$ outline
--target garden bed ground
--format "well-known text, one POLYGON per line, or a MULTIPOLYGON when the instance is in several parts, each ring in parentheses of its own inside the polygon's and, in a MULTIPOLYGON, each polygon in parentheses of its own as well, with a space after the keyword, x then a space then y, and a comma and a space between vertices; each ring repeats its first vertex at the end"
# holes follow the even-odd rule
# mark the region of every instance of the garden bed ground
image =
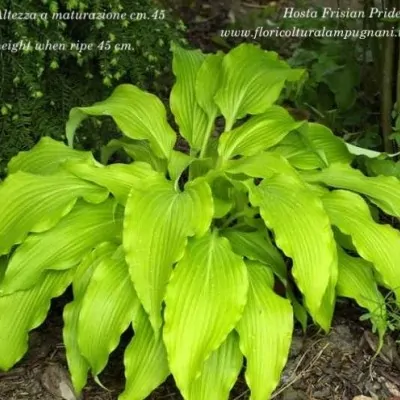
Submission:
MULTIPOLYGON (((367 399, 391 400, 400 399, 400 361, 394 340, 390 339, 386 345, 381 356, 373 359, 374 337, 368 330, 368 326, 358 322, 359 311, 348 303, 339 305, 331 333, 326 336, 310 331, 304 336, 297 330, 293 343, 291 356, 282 377, 282 383, 273 398, 279 400, 304 400, 308 399, 341 400, 351 400, 356 396, 365 395, 367 399)), ((62 299, 56 301, 53 305, 51 314, 44 325, 30 334, 30 349, 26 357, 8 373, 0 373, 0 400, 75 400, 68 390, 64 390, 64 397, 58 395, 60 385, 70 385, 66 367, 65 353, 62 343, 62 308, 66 300, 62 299)), ((108 390, 103 389, 92 381, 88 385, 82 396, 81 400, 116 400, 124 384, 122 362, 123 350, 129 339, 129 332, 123 336, 121 345, 112 355, 109 365, 101 376, 101 381, 108 390)), ((181 398, 170 379, 148 399, 153 400, 177 400, 181 398)), ((240 378, 232 393, 231 400, 245 400, 249 398, 244 379, 240 378)))

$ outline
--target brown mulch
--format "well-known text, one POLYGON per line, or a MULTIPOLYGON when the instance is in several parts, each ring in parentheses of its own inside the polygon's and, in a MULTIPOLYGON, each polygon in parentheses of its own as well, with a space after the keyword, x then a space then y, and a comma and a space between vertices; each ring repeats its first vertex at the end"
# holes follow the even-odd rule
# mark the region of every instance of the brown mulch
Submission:
MULTIPOLYGON (((319 399, 334 400, 352 400, 355 396, 363 394, 373 399, 386 400, 400 395, 400 360, 395 342, 389 338, 381 356, 374 358, 374 337, 369 332, 366 325, 358 321, 359 311, 349 303, 338 307, 331 334, 325 335, 311 332, 304 336, 300 332, 296 331, 288 364, 282 376, 281 385, 272 398, 280 400, 315 400, 319 399)), ((43 326, 30 334, 30 351, 9 373, 0 373, 0 400, 55 400, 63 398, 55 395, 56 391, 52 390, 52 385, 58 386, 61 379, 68 380, 65 353, 62 342, 62 308, 66 301, 65 296, 53 303, 52 311, 43 326)), ((110 361, 100 380, 107 390, 90 381, 83 393, 82 400, 116 400, 124 385, 122 357, 124 349, 130 338, 130 332, 124 334, 119 347, 111 356, 110 361)), ((170 379, 149 397, 150 400, 181 400, 180 394, 170 379)), ((232 391, 231 400, 249 400, 249 393, 242 376, 232 391)))

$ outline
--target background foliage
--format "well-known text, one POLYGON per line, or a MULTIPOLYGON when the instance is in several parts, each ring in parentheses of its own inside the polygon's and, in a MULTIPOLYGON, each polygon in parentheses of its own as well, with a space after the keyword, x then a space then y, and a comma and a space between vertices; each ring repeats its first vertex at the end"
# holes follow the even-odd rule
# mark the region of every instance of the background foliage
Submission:
MULTIPOLYGON (((310 118, 328 126, 348 141, 365 148, 380 148, 382 141, 380 130, 380 104, 381 74, 376 74, 377 63, 380 59, 380 54, 383 41, 379 38, 374 44, 371 38, 361 40, 356 38, 348 39, 333 37, 261 37, 255 39, 266 49, 276 51, 293 66, 306 68, 309 75, 301 91, 287 98, 289 105, 297 109, 304 118, 310 118)), ((261 26, 265 30, 290 30, 294 28, 307 31, 327 29, 334 30, 354 29, 359 30, 365 29, 370 20, 305 18, 283 19, 285 6, 293 6, 297 10, 318 10, 322 16, 322 8, 318 2, 304 1, 289 3, 271 2, 263 7, 237 7, 229 11, 228 20, 228 27, 234 31, 249 30, 253 31, 261 26)), ((240 37, 222 38, 217 32, 212 37, 213 42, 222 48, 229 48, 245 41, 254 42, 254 39, 240 37)), ((338 0, 337 7, 346 10, 349 6, 338 0)), ((374 28, 383 28, 377 24, 374 28)), ((362 2, 367 6, 368 1, 362 2)))
MULTIPOLYGON (((4 169, 8 160, 19 151, 29 149, 43 136, 50 136, 57 139, 64 138, 64 126, 71 108, 78 105, 90 104, 108 96, 117 84, 129 82, 156 93, 162 97, 166 95, 171 79, 170 63, 171 57, 169 46, 171 40, 183 41, 184 26, 182 22, 172 19, 167 9, 164 17, 152 20, 124 21, 117 20, 95 21, 69 20, 59 21, 49 18, 46 22, 39 19, 34 21, 8 20, 0 24, 0 43, 15 43, 21 40, 44 43, 48 42, 69 44, 75 42, 100 44, 104 41, 115 43, 130 43, 134 51, 101 50, 89 51, 46 51, 16 52, 0 51, 0 176, 4 174, 4 169)), ((10 10, 14 12, 61 12, 66 11, 95 12, 105 11, 128 12, 144 12, 150 15, 161 8, 157 3, 145 0, 50 0, 22 1, 0 0, 0 10, 10 10)), ((100 130, 89 129, 86 131, 97 133, 83 135, 78 138, 81 146, 96 150, 115 133, 114 125, 104 122, 100 130)))

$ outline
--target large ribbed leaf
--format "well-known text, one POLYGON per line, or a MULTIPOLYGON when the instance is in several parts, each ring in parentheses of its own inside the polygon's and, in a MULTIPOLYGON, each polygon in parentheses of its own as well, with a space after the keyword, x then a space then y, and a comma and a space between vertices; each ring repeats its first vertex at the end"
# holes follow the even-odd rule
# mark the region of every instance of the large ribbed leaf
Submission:
POLYGON ((354 191, 366 195, 375 204, 388 214, 400 217, 400 180, 392 176, 366 177, 361 171, 357 170, 346 164, 333 164, 322 171, 308 172, 303 174, 304 179, 311 183, 320 182, 333 187, 354 191))
POLYGON ((18 172, 7 177, 5 181, 0 184, 0 255, 8 253, 13 245, 21 243, 29 232, 43 232, 55 226, 59 220, 70 212, 78 198, 82 197, 89 202, 99 203, 105 200, 109 191, 75 177, 66 175, 66 173, 47 176, 34 175, 23 172, 18 172))
POLYGON ((246 381, 251 391, 251 400, 267 400, 279 382, 281 373, 286 363, 290 347, 293 328, 293 312, 290 302, 274 293, 273 289, 274 283, 274 278, 271 270, 261 263, 250 261, 246 263, 248 272, 249 284, 248 300, 243 315, 236 328, 239 334, 240 342, 240 348, 246 359, 246 381))
POLYGON ((151 165, 155 171, 157 171, 165 173, 167 169, 167 160, 162 158, 157 157, 153 152, 150 146, 148 141, 144 140, 134 140, 124 137, 120 139, 113 139, 108 142, 107 145, 102 147, 101 152, 101 160, 103 164, 107 164, 111 156, 117 151, 123 149, 127 155, 135 161, 145 162, 151 165))
POLYGON ((294 292, 292 288, 292 284, 287 282, 286 287, 286 296, 290 301, 292 305, 294 317, 301 325, 303 332, 305 333, 307 329, 308 325, 308 314, 306 309, 303 304, 302 305, 294 292))
POLYGON ((278 98, 286 80, 298 80, 303 76, 304 70, 291 69, 287 63, 278 59, 278 54, 274 52, 268 52, 264 51, 258 46, 250 44, 241 44, 229 52, 224 58, 222 64, 222 81, 221 86, 216 95, 215 100, 226 120, 226 131, 231 130, 235 120, 242 118, 248 114, 260 114, 266 111, 278 98))
MULTIPOLYGON (((222 218, 228 214, 231 211, 235 204, 235 199, 238 203, 237 197, 242 194, 237 192, 230 179, 228 179, 223 175, 218 176, 212 179, 211 186, 213 195, 214 207, 214 218, 222 218)), ((247 194, 243 194, 242 200, 245 195, 247 194)))
POLYGON ((86 290, 82 303, 78 323, 78 344, 81 352, 91 366, 92 372, 96 377, 103 370, 107 363, 109 354, 117 347, 121 335, 127 328, 138 311, 140 304, 129 276, 128 267, 125 262, 122 248, 119 248, 113 255, 102 260, 94 271, 86 290))
POLYGON ((64 321, 63 336, 69 370, 76 393, 80 393, 86 384, 88 373, 90 366, 85 358, 81 354, 78 344, 78 322, 83 299, 88 285, 95 269, 104 259, 109 257, 117 250, 117 245, 105 242, 101 244, 92 252, 87 255, 82 261, 78 267, 74 275, 73 286, 73 290, 74 300, 64 307, 63 317, 64 321))
POLYGON ((182 259, 175 268, 168 287, 165 299, 166 304, 165 315, 164 340, 167 349, 170 368, 182 395, 187 398, 191 383, 199 376, 204 362, 223 342, 241 317, 247 297, 248 284, 245 265, 241 257, 233 252, 227 239, 219 236, 216 232, 191 240, 182 259))
POLYGON ((281 143, 270 150, 284 157, 294 167, 301 170, 312 170, 325 167, 326 166, 323 161, 316 153, 309 149, 303 146, 300 148, 295 146, 291 144, 285 144, 281 143))
POLYGON ((28 332, 37 327, 44 321, 50 307, 51 299, 62 294, 71 282, 74 270, 66 271, 48 271, 33 288, 25 291, 21 291, 5 296, 0 296, 0 369, 7 370, 11 368, 16 362, 20 360, 27 350, 28 346, 28 332))
POLYGON ((222 235, 228 238, 234 252, 253 261, 259 261, 267 265, 281 280, 283 282, 287 282, 287 271, 285 263, 282 256, 278 250, 273 244, 270 239, 267 232, 257 231, 248 232, 242 231, 233 228, 222 231, 222 235))
POLYGON ((80 151, 72 149, 63 143, 64 142, 57 141, 49 137, 42 137, 38 143, 29 151, 20 151, 8 164, 8 173, 11 174, 20 171, 36 174, 46 175, 58 172, 63 162, 67 160, 73 160, 82 162, 93 165, 97 164, 91 152, 80 151))
POLYGON ((320 320, 323 321, 320 326, 325 327, 323 326, 329 327, 333 317, 336 301, 336 287, 338 276, 338 269, 337 250, 334 253, 334 260, 332 264, 332 269, 330 278, 327 289, 322 299, 321 306, 319 312, 320 320))
POLYGON ((371 316, 371 320, 378 332, 382 344, 383 338, 387 328, 387 320, 385 298, 378 289, 376 281, 374 277, 372 265, 368 262, 358 257, 352 257, 339 248, 338 254, 339 270, 339 275, 336 288, 338 296, 348 297, 353 299, 362 307, 366 308, 369 312, 371 316))
POLYGON ((282 173, 289 175, 298 176, 297 172, 284 157, 277 153, 267 152, 261 152, 249 157, 243 157, 237 160, 230 160, 225 165, 225 171, 231 174, 244 174, 251 177, 265 178, 269 178, 278 173, 282 173))
POLYGON ((326 211, 332 223, 338 227, 343 233, 351 236, 352 242, 360 256, 371 263, 379 274, 385 286, 394 291, 399 302, 400 302, 400 278, 398 262, 400 259, 400 232, 389 225, 378 224, 373 220, 368 206, 361 196, 357 194, 343 190, 337 190, 323 196, 323 203, 326 211))
POLYGON ((300 127, 305 122, 294 120, 288 112, 284 108, 277 106, 272 106, 262 114, 252 117, 241 125, 231 131, 224 132, 220 137, 218 149, 219 154, 226 160, 237 155, 252 156, 279 143, 289 132, 300 127))
POLYGON ((197 74, 206 56, 199 50, 186 50, 173 43, 171 47, 173 52, 173 71, 176 78, 176 81, 171 91, 170 100, 170 106, 179 127, 180 134, 187 140, 193 149, 199 150, 203 144, 204 137, 208 137, 209 123, 207 115, 197 102, 195 90, 197 74))
POLYGON ((110 199, 103 203, 98 205, 89 204, 82 201, 76 204, 73 210, 53 228, 43 233, 30 235, 15 251, 9 263, 7 270, 0 288, 3 293, 10 293, 17 290, 23 290, 34 286, 46 270, 61 270, 71 268, 78 264, 87 253, 98 244, 105 241, 120 241, 122 223, 121 216, 115 215, 115 202, 110 199))
POLYGON ((214 54, 208 54, 197 74, 195 89, 197 102, 205 112, 208 118, 207 134, 203 137, 203 141, 201 147, 200 157, 204 157, 206 154, 210 136, 214 123, 215 119, 220 113, 219 108, 215 102, 214 97, 221 84, 222 68, 222 62, 224 55, 221 51, 214 54))
POLYGON ((215 95, 220 86, 221 82, 222 66, 221 66, 224 55, 221 51, 214 54, 208 54, 199 69, 196 77, 195 90, 196 98, 198 103, 206 113, 210 121, 214 121, 215 117, 219 114, 219 109, 214 100, 215 95))
POLYGON ((327 318, 326 311, 321 306, 325 293, 333 283, 332 276, 337 267, 337 259, 336 248, 329 219, 325 212, 320 198, 306 187, 301 181, 293 177, 285 175, 277 175, 265 181, 250 190, 250 195, 251 204, 260 207, 260 213, 268 228, 274 232, 275 240, 278 247, 282 249, 285 254, 293 259, 293 267, 292 272, 298 286, 304 296, 306 305, 314 320, 325 330, 329 330, 330 322, 327 318))
POLYGON ((64 166, 67 170, 78 177, 95 183, 100 186, 107 188, 121 204, 125 205, 129 193, 133 187, 137 188, 141 186, 141 179, 151 179, 160 175, 152 169, 150 165, 144 162, 136 162, 129 164, 113 164, 106 166, 95 166, 71 161, 73 162, 66 162, 64 166))
POLYGON ((191 384, 187 399, 190 400, 208 400, 213 399, 224 400, 228 399, 230 391, 234 385, 241 369, 243 361, 243 357, 240 351, 237 334, 235 331, 232 331, 220 347, 216 351, 215 350, 204 364, 200 376, 191 384))
POLYGON ((170 158, 168 161, 168 170, 169 176, 171 180, 175 181, 175 185, 178 182, 181 175, 193 161, 197 160, 197 158, 179 151, 173 150, 170 158))
POLYGON ((125 371, 126 383, 124 392, 119 396, 119 400, 143 400, 169 376, 169 370, 166 350, 161 336, 156 337, 146 313, 141 306, 138 312, 134 319, 133 324, 135 335, 126 349, 124 356, 125 371))
POLYGON ((166 110, 160 99, 156 96, 140 89, 134 85, 128 84, 120 84, 105 101, 98 102, 91 106, 85 107, 75 107, 70 112, 69 119, 66 126, 66 134, 70 147, 72 145, 76 130, 80 123, 89 116, 111 116, 124 135, 132 139, 145 140, 149 141, 152 148, 156 155, 163 158, 168 158, 176 140, 176 134, 167 122, 166 110))
POLYGON ((317 123, 307 123, 307 136, 313 145, 316 149, 320 149, 324 153, 325 157, 329 164, 338 163, 351 163, 354 157, 349 151, 345 143, 342 138, 335 136, 331 130, 324 125, 317 123))
POLYGON ((213 213, 211 189, 205 180, 200 179, 187 183, 183 192, 176 191, 171 181, 161 180, 145 182, 142 188, 132 191, 127 203, 125 214, 123 241, 132 280, 142 304, 149 316, 154 329, 158 330, 162 325, 161 312, 161 306, 173 264, 182 257, 188 236, 201 235, 207 231, 210 225, 213 213))
POLYGON ((323 125, 316 123, 308 123, 303 135, 299 135, 297 132, 293 132, 288 135, 275 147, 271 150, 283 156, 289 160, 290 164, 299 169, 307 170, 321 168, 325 167, 330 164, 339 162, 349 164, 354 157, 348 150, 344 141, 340 138, 334 135, 331 130, 323 125))

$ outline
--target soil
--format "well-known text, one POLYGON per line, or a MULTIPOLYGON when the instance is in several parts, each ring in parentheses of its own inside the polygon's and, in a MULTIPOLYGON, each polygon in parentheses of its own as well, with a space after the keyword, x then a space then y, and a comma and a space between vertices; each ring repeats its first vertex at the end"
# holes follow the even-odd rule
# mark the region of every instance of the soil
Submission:
MULTIPOLYGON (((278 400, 352 400, 355 396, 364 395, 366 400, 393 400, 400 395, 400 359, 394 338, 388 338, 381 354, 375 358, 376 340, 369 330, 369 325, 359 321, 360 311, 349 302, 339 304, 331 332, 327 336, 312 330, 303 335, 301 331, 296 331, 293 340, 291 352, 287 365, 282 375, 281 384, 272 397, 278 400)), ((59 388, 62 383, 68 389, 70 383, 62 340, 62 309, 67 300, 62 298, 55 301, 47 321, 30 335, 30 348, 23 360, 7 373, 0 373, 0 400, 77 400, 70 390, 65 390, 61 394, 59 388)), ((122 338, 120 347, 111 355, 109 365, 99 378, 105 389, 90 380, 80 400, 116 400, 124 385, 123 365, 122 361, 124 349, 129 341, 130 334, 128 331, 122 338)), ((182 400, 171 378, 149 397, 150 400, 182 400)), ((249 393, 242 374, 232 392, 230 400, 249 400, 249 393)))

